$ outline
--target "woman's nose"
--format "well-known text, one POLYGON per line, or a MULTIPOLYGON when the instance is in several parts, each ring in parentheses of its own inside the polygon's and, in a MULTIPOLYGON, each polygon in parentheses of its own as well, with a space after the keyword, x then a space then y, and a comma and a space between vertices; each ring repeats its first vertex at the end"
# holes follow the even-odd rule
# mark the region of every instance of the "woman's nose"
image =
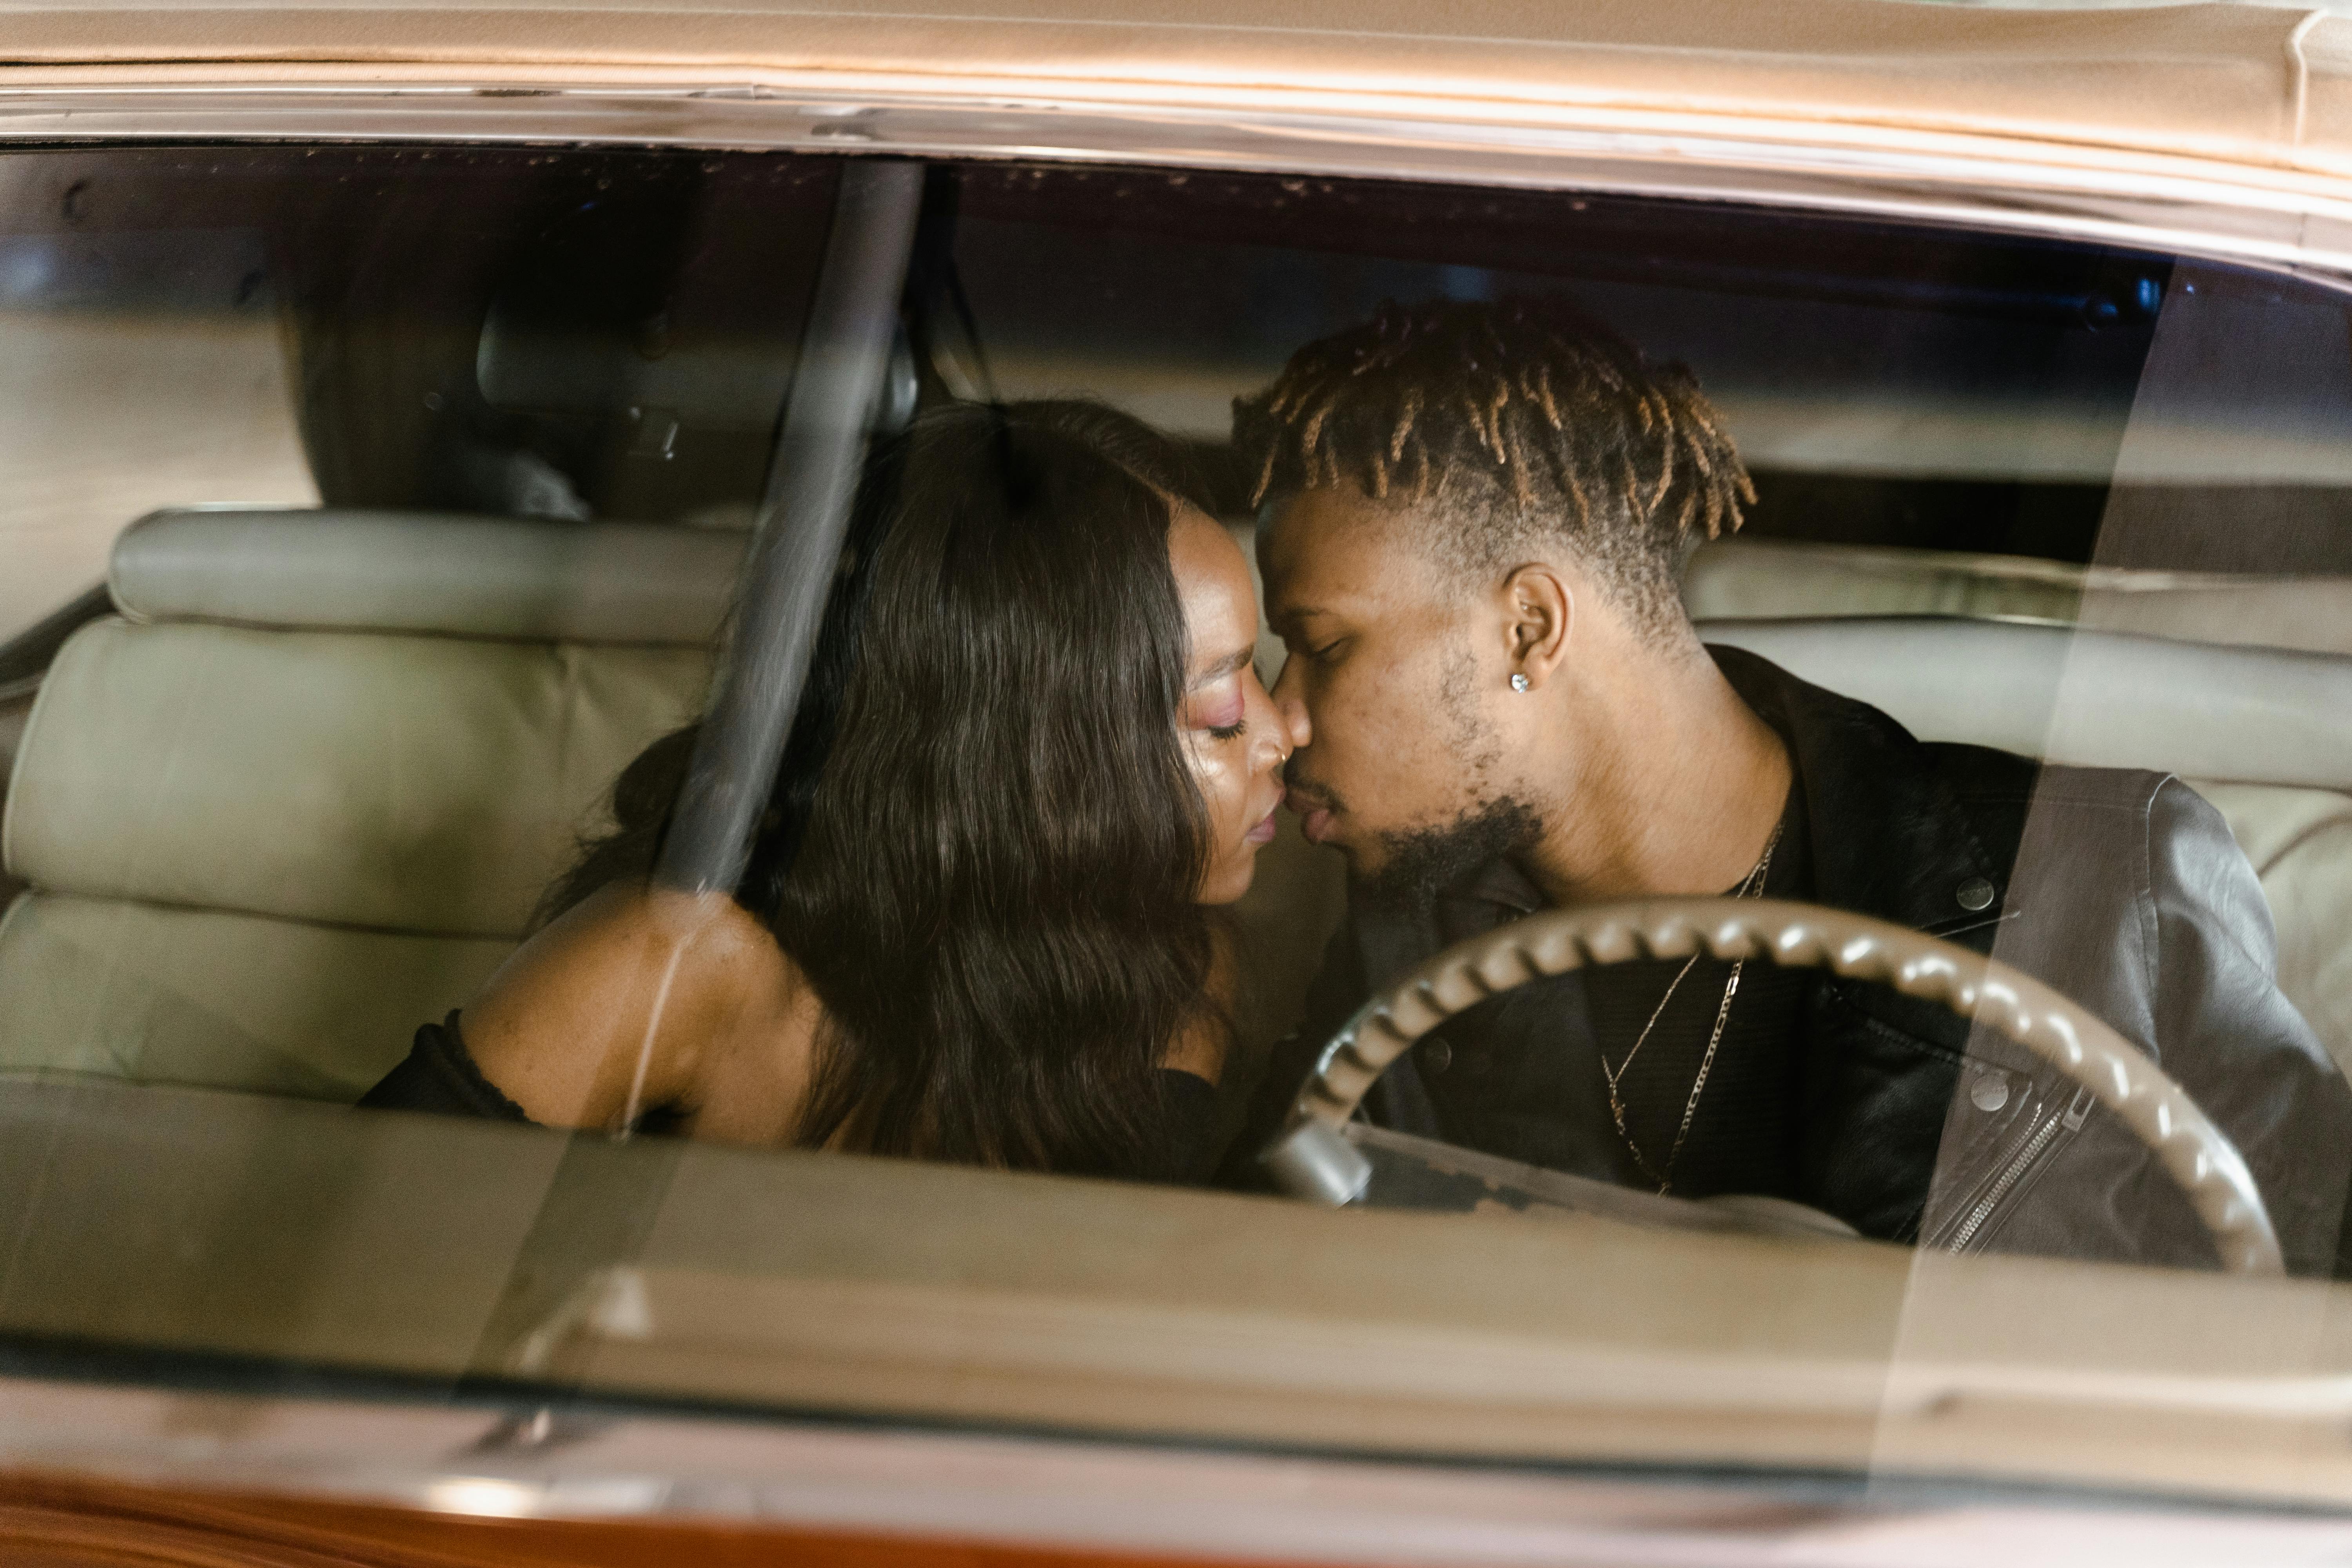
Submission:
POLYGON ((1286 665, 1285 670, 1266 696, 1275 719, 1270 730, 1280 739, 1280 752, 1282 759, 1307 745, 1311 739, 1311 726, 1304 705, 1292 688, 1290 668, 1286 665))

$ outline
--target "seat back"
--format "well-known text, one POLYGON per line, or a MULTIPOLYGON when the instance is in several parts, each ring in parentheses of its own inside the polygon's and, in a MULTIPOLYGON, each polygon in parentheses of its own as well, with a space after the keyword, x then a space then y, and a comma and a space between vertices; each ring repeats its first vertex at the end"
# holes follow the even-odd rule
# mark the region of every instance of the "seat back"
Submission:
MULTIPOLYGON (((352 1097, 399 1059, 416 1024, 457 1007, 505 958, 629 759, 698 710, 744 536, 671 528, 411 514, 223 510, 159 513, 125 531, 109 573, 118 613, 77 632, 52 666, 20 746, 0 834, 6 869, 30 885, 0 919, 0 1069, 75 1072, 335 1099, 352 1097)), ((2279 930, 2282 986, 2352 1066, 2352 659, 1988 621, 1895 617, 1709 623, 1705 637, 1750 647, 1807 679, 1880 706, 1926 739, 1973 742, 2068 762, 2181 772, 2222 810, 2262 877, 2279 930)), ((1239 913, 1250 973, 1249 1046, 1287 1026, 1341 904, 1337 857, 1300 842, 1287 819, 1239 913)))
POLYGON ((402 514, 217 510, 154 514, 123 533, 109 577, 118 613, 76 632, 48 670, 18 752, 0 844, 9 872, 29 884, 0 923, 0 1069, 72 1072, 331 1099, 355 1097, 404 1055, 415 1026, 460 1004, 510 952, 549 882, 570 859, 619 770, 648 742, 698 710, 743 536, 656 527, 402 514))
POLYGON ((2040 620, 2197 642, 2352 654, 2352 577, 2302 574, 2272 576, 2086 565, 2012 555, 1730 538, 1701 546, 1683 578, 1683 600, 1694 619, 1812 618, 1844 616, 1951 616, 2040 620))

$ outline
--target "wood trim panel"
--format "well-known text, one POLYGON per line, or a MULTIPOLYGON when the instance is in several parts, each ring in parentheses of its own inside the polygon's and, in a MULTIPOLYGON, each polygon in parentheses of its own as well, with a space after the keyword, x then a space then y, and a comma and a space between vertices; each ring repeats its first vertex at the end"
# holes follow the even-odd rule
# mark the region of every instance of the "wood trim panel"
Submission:
POLYGON ((0 1560, 13 1568, 741 1568, 787 1563, 810 1568, 1171 1568, 1177 1559, 928 1539, 692 1523, 469 1518, 376 1504, 155 1488, 87 1478, 16 1474, 0 1476, 0 1560))

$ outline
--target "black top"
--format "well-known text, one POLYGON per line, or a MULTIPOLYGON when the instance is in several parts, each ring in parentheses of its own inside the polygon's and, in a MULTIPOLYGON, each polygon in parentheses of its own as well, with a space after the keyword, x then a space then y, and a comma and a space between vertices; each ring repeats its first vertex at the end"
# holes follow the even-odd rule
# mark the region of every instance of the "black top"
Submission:
POLYGON ((405 1110, 522 1122, 530 1121, 527 1112, 482 1074, 463 1040, 457 1012, 452 1011, 442 1025, 426 1024, 417 1030, 410 1054, 356 1102, 360 1108, 405 1110))
MULTIPOLYGON (((1702 956, 1684 975, 1686 960, 1613 964, 1532 983, 1458 1015, 1417 1044, 1412 1055, 1416 1082, 1398 1086, 1423 1093, 1444 1140, 1548 1168, 1654 1191, 1664 1172, 1679 1195, 1743 1193, 1793 1196, 1799 1192, 1796 1102, 1804 1000, 1818 973, 1746 962, 1679 1158, 1668 1163, 1732 974, 1732 964, 1702 956), (1622 1070, 1619 1090, 1631 1136, 1650 1168, 1645 1173, 1614 1122, 1603 1064, 1622 1070)), ((1801 900, 1810 897, 1810 840, 1801 797, 1792 790, 1763 890, 1766 898, 1801 900)), ((1497 925, 1542 907, 1540 893, 1512 868, 1498 865, 1465 894, 1486 910, 1456 911, 1474 930, 1497 925)))
MULTIPOLYGON (((458 1013, 453 1011, 441 1025, 427 1024, 417 1029, 411 1053, 357 1101, 362 1109, 393 1109, 526 1123, 531 1122, 524 1110, 483 1075, 464 1042, 458 1013)), ((1184 1070, 1162 1068, 1154 1073, 1162 1100, 1164 1130, 1144 1168, 1131 1173, 1143 1180, 1173 1183, 1205 1181, 1218 1153, 1218 1108, 1215 1089, 1206 1079, 1184 1070)), ((639 1121, 637 1131, 652 1135, 674 1135, 683 1118, 674 1108, 656 1108, 639 1121)))

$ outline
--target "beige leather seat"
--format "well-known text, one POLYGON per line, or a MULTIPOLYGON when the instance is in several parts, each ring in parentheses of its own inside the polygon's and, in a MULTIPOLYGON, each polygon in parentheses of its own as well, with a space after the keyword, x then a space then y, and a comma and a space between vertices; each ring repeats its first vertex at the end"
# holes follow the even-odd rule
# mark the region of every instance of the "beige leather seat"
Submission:
MULTIPOLYGON (((354 1095, 401 1057, 415 1026, 459 1004, 506 956, 621 765, 698 706, 743 537, 652 527, 362 513, 220 510, 161 513, 125 531, 110 575, 120 615, 77 633, 49 675, 20 751, 0 840, 10 870, 32 884, 0 923, 0 1070, 75 1072, 335 1099, 354 1095)), ((1811 679, 1878 704, 1927 738, 1972 741, 2084 763, 2163 767, 2188 774, 2223 810, 2262 875, 2280 928, 2283 984, 2347 1066, 2352 1064, 2352 660, 2009 624, 1896 617, 1710 624, 1704 636, 1750 647, 1811 679)), ((1342 904, 1338 857, 1302 843, 1287 817, 1238 914, 1250 966, 1249 1045, 1287 1027, 1342 904)))
POLYGON ((2200 642, 2352 654, 2352 578, 2227 574, 2089 566, 2006 555, 1730 538, 1699 549, 1684 580, 1684 600, 1695 619, 1807 618, 1838 616, 1935 615, 2041 620, 2200 642))
POLYGON ((414 1027, 459 1004, 505 957, 618 771, 647 741, 689 719, 704 697, 713 638, 744 543, 740 534, 444 516, 223 510, 155 514, 123 533, 109 574, 118 614, 78 631, 47 674, 19 752, 0 838, 9 870, 30 884, 0 922, 0 1070, 69 1072, 332 1099, 353 1097, 404 1054, 414 1027))

